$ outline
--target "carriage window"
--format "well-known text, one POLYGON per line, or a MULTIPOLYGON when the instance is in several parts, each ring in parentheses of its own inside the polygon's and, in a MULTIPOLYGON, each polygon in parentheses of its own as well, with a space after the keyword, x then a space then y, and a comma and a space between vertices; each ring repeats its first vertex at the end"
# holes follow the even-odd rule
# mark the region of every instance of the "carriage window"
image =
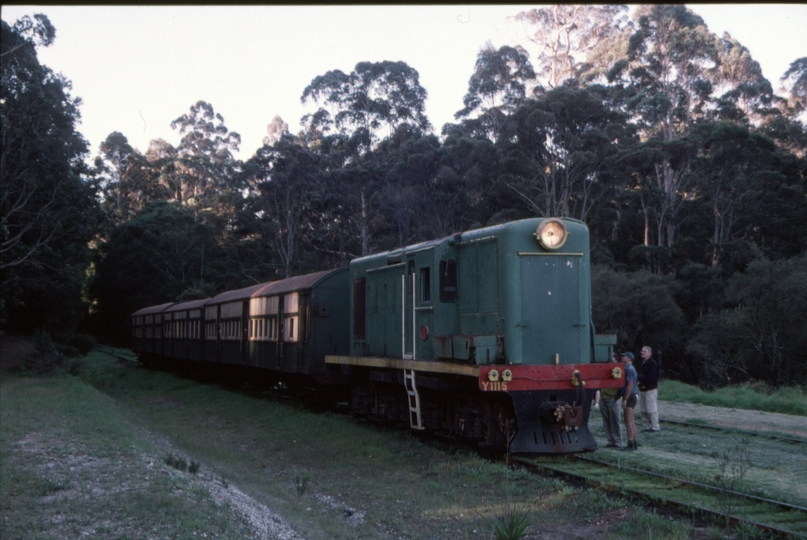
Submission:
POLYGON ((298 342, 298 316, 294 316, 292 317, 287 317, 284 319, 283 330, 284 332, 283 341, 288 342, 298 342))
POLYGON ((276 316, 271 318, 254 318, 250 320, 251 324, 250 331, 250 339, 260 341, 277 341, 277 320, 276 316))
POLYGON ((270 341, 278 341, 278 329, 277 322, 278 322, 277 318, 270 318, 267 323, 269 326, 268 336, 270 341))
POLYGON ((430 277, 430 267, 420 268, 420 300, 423 302, 428 302, 431 300, 430 277))
POLYGON ((284 296, 284 304, 283 310, 285 314, 291 313, 295 313, 299 312, 299 292, 294 292, 284 296))
POLYGON ((353 324, 353 338, 359 340, 365 339, 365 278, 354 279, 353 288, 353 313, 354 317, 353 324))
POLYGON ((447 260, 440 261, 439 269, 440 275, 439 279, 440 283, 440 302, 455 302, 457 298, 457 265, 456 260, 451 259, 446 261, 447 260))
POLYGON ((406 281, 407 285, 407 294, 412 294, 412 276, 415 271, 415 260, 408 260, 408 273, 406 281))

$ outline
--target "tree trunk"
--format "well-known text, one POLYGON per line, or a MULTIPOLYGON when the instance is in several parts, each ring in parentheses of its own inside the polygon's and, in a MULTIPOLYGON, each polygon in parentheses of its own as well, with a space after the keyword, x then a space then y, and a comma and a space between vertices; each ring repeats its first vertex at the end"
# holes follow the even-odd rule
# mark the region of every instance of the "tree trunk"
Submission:
POLYGON ((364 186, 361 190, 361 217, 360 230, 361 238, 362 256, 370 255, 370 245, 368 217, 369 213, 367 205, 367 199, 364 186))

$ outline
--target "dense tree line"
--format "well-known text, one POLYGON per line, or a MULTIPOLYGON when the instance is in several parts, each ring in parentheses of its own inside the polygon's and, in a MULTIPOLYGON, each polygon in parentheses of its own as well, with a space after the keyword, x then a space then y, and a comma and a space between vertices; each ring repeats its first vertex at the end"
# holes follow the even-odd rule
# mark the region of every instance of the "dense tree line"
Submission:
POLYGON ((144 154, 130 146, 124 134, 113 132, 99 147, 93 167, 86 166, 87 146, 75 130, 79 101, 69 95, 69 82, 36 62, 36 47, 50 45, 56 32, 44 15, 3 26, 2 286, 4 324, 26 328, 77 325, 84 301, 84 326, 110 339, 126 340, 128 315, 137 308, 343 265, 355 257, 487 225, 534 216, 566 216, 586 221, 592 233, 594 320, 598 331, 617 334, 620 348, 635 350, 646 343, 658 348, 666 375, 709 386, 751 380, 807 385, 807 135, 806 130, 807 58, 796 59, 780 80, 786 94, 776 94, 747 50, 729 35, 714 36, 697 15, 680 5, 639 6, 630 22, 625 6, 576 6, 564 4, 514 14, 528 29, 531 48, 482 46, 470 71, 468 90, 454 119, 436 135, 424 112, 427 95, 416 70, 403 62, 360 62, 349 74, 336 69, 314 78, 300 96, 310 109, 296 135, 279 116, 271 121, 263 146, 243 163, 233 157, 241 142, 210 103, 199 101, 170 125, 183 136, 178 147, 155 139, 144 154))
POLYGON ((71 96, 69 81, 38 63, 35 47, 51 45, 55 36, 55 29, 46 16, 23 17, 12 26, 3 21, 0 39, 0 124, 2 140, 0 162, 0 287, 3 296, 0 306, 0 322, 29 328, 38 325, 73 329, 86 308, 82 304, 81 289, 90 254, 88 243, 93 239, 102 219, 93 182, 86 180, 89 170, 82 159, 87 151, 87 143, 76 130, 80 100, 71 96))

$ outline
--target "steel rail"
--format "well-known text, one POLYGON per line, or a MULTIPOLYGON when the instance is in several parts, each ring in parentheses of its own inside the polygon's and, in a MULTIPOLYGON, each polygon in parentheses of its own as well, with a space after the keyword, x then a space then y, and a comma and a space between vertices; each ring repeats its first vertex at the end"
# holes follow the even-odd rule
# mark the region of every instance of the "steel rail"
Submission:
MULTIPOLYGON (((511 457, 505 461, 520 466, 534 473, 539 469, 549 471, 554 474, 612 491, 624 493, 656 503, 673 507, 679 509, 693 509, 699 512, 724 519, 733 524, 743 523, 751 525, 761 530, 773 533, 785 538, 804 538, 803 534, 778 527, 774 525, 764 524, 697 505, 668 497, 660 497, 635 489, 589 477, 583 474, 571 472, 544 464, 535 463, 511 457)), ((630 472, 648 475, 648 471, 635 469, 630 472)), ((685 483, 689 482, 668 476, 668 479, 685 483)), ((791 509, 797 511, 804 510, 797 506, 791 509)), ((789 504, 778 501, 771 501, 776 504, 789 504)), ((617 465, 607 464, 606 465, 617 467, 617 465)), ((620 467, 626 470, 631 469, 626 467, 620 467)))
POLYGON ((723 431, 753 436, 779 440, 796 443, 803 444, 807 443, 807 439, 779 435, 743 429, 720 426, 692 423, 664 419, 659 422, 689 427, 708 429, 723 431))
POLYGON ((775 505, 788 510, 794 510, 804 512, 807 516, 807 507, 803 507, 780 501, 769 499, 746 493, 739 492, 711 485, 654 472, 595 459, 580 455, 574 455, 573 459, 615 468, 621 469, 640 474, 657 477, 667 480, 678 482, 682 484, 711 490, 735 496, 740 496, 753 501, 775 505))
POLYGON ((106 355, 111 356, 120 360, 131 362, 137 362, 137 358, 135 358, 124 356, 115 352, 111 352, 108 348, 101 346, 96 346, 96 350, 106 355))

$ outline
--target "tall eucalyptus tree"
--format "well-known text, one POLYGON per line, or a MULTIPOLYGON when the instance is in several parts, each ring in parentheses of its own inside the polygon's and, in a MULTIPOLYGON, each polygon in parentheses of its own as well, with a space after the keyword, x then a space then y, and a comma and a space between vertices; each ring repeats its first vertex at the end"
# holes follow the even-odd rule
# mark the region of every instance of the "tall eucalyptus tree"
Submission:
POLYGON ((702 19, 683 5, 641 5, 634 15, 637 30, 630 36, 627 57, 617 62, 609 74, 610 79, 625 89, 625 105, 651 151, 645 155, 653 160, 648 174, 639 174, 637 187, 646 210, 645 244, 672 248, 679 223, 679 211, 691 187, 688 171, 692 157, 684 139, 689 133, 695 121, 702 116, 712 92, 712 76, 720 65, 718 38, 708 31, 702 19))
POLYGON ((743 238, 743 214, 748 208, 748 196, 755 191, 758 176, 774 169, 775 146, 772 140, 758 132, 750 131, 748 127, 729 122, 704 122, 695 127, 692 136, 700 149, 692 164, 695 181, 694 190, 711 209, 712 224, 710 254, 710 261, 714 266, 720 262, 725 247, 743 238))
POLYGON ((533 215, 568 216, 587 221, 593 209, 607 195, 611 168, 620 148, 630 142, 633 136, 623 114, 610 109, 608 105, 608 90, 603 87, 578 88, 564 86, 550 91, 540 99, 528 102, 513 114, 501 139, 505 165, 501 181, 533 215))
POLYGON ((148 201, 158 199, 158 184, 151 165, 141 153, 129 145, 127 137, 118 132, 112 132, 101 144, 95 160, 95 166, 100 188, 103 198, 102 204, 110 224, 114 226, 127 221, 143 208, 148 201))
POLYGON ((295 270, 310 270, 306 268, 299 268, 302 236, 312 229, 310 225, 311 199, 317 191, 317 182, 320 176, 319 162, 321 157, 302 145, 293 136, 286 134, 271 145, 264 145, 245 166, 245 171, 250 183, 252 194, 249 205, 250 211, 256 214, 261 225, 261 231, 269 247, 277 253, 282 266, 279 273, 284 278, 292 277, 295 270))
POLYGON ((598 71, 600 60, 608 61, 610 57, 606 54, 591 55, 606 43, 614 42, 616 37, 623 33, 627 25, 627 6, 618 4, 608 5, 585 5, 563 4, 544 7, 522 12, 515 16, 515 20, 525 24, 529 29, 528 39, 537 49, 535 63, 538 80, 544 87, 553 88, 561 86, 566 79, 577 78, 582 68, 588 71, 598 71))
POLYGON ((38 62, 37 47, 51 45, 57 32, 46 15, 36 14, 33 18, 26 16, 10 25, 3 20, 0 25, 0 194, 0 288, 4 302, 0 303, 0 325, 10 321, 29 330, 43 326, 75 326, 79 318, 81 284, 88 261, 88 244, 100 219, 95 186, 87 177, 90 172, 83 161, 87 151, 87 143, 77 130, 81 100, 70 95, 71 82, 38 62))
POLYGON ((760 64, 752 58, 750 51, 725 32, 719 42, 719 65, 713 74, 714 85, 713 90, 715 103, 713 116, 719 119, 737 123, 758 126, 762 124, 771 113, 779 112, 772 108, 777 99, 770 83, 763 75, 760 64))
POLYGON ((172 176, 167 179, 175 199, 181 203, 199 203, 216 195, 221 191, 232 187, 237 175, 239 165, 232 153, 238 150, 241 140, 239 133, 229 131, 221 114, 215 112, 212 105, 202 100, 191 106, 190 111, 171 122, 172 129, 177 129, 183 136, 177 150, 176 162, 172 176))
POLYGON ((488 42, 478 53, 474 71, 469 81, 467 94, 463 98, 464 108, 455 113, 455 118, 462 119, 470 131, 495 141, 508 115, 512 114, 526 99, 528 86, 534 81, 535 75, 533 68, 529 61, 527 52, 521 47, 503 46, 497 50, 488 42))
POLYGON ((793 108, 797 115, 801 115, 807 112, 807 57, 801 57, 792 62, 780 79, 788 92, 793 104, 793 108))
POLYGON ((419 73, 404 62, 359 62, 350 74, 335 69, 317 77, 304 90, 301 99, 302 103, 312 103, 319 108, 303 117, 302 122, 308 144, 330 154, 331 163, 340 169, 336 175, 346 193, 351 195, 346 201, 351 207, 351 219, 345 225, 356 224, 361 241, 361 254, 370 254, 372 247, 372 223, 375 213, 370 200, 372 193, 378 190, 378 175, 374 171, 372 152, 384 135, 388 137, 398 129, 406 125, 417 130, 426 131, 432 128, 425 114, 426 90, 419 84, 419 73))

